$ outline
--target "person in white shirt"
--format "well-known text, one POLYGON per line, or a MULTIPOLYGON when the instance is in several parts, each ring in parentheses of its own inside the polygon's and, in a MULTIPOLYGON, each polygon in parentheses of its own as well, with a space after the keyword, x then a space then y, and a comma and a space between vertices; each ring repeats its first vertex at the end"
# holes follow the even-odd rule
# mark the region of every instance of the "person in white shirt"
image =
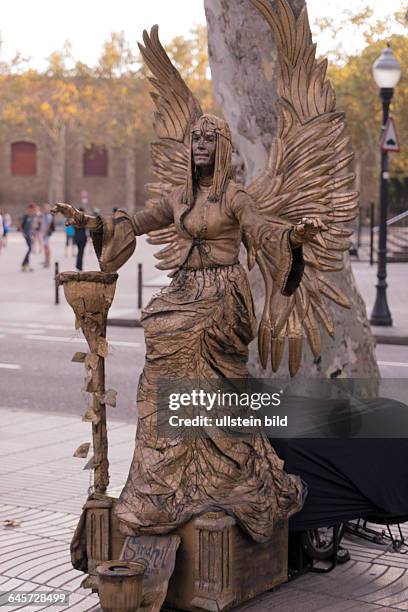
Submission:
POLYGON ((44 204, 42 208, 41 215, 41 219, 40 230, 43 248, 44 250, 44 259, 43 266, 47 268, 50 266, 50 259, 51 255, 49 243, 49 239, 54 231, 54 221, 48 204, 44 204))

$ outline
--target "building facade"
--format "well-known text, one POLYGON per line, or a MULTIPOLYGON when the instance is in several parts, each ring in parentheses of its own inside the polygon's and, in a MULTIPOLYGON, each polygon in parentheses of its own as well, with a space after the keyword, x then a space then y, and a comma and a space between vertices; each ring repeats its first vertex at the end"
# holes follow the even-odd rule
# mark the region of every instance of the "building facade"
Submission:
MULTIPOLYGON (((148 172, 146 168, 148 161, 147 156, 138 159, 136 153, 134 163, 139 166, 133 174, 133 197, 132 207, 129 203, 129 187, 126 174, 126 157, 122 149, 105 147, 85 146, 68 134, 66 139, 64 171, 62 191, 65 201, 74 205, 81 205, 90 210, 97 208, 104 212, 110 211, 115 207, 137 208, 143 206, 145 200, 144 187, 148 172)), ((0 207, 18 215, 30 201, 40 205, 49 201, 52 164, 46 141, 32 140, 17 133, 14 137, 0 143, 0 207)))

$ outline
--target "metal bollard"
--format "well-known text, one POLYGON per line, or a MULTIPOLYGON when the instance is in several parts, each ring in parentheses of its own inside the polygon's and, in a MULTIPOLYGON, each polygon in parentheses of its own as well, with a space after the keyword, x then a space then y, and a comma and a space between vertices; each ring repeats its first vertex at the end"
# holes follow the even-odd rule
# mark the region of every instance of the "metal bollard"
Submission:
POLYGON ((57 262, 55 262, 55 274, 54 278, 55 284, 55 304, 58 305, 59 303, 59 286, 58 277, 57 279, 59 272, 59 263, 57 262))
POLYGON ((362 209, 360 206, 359 211, 358 219, 357 238, 357 247, 358 249, 361 247, 362 241, 362 228, 363 224, 362 217, 362 209))
POLYGON ((374 202, 370 202, 370 265, 373 265, 374 261, 374 202))
POLYGON ((141 310, 143 306, 143 278, 142 263, 138 264, 138 309, 141 310))

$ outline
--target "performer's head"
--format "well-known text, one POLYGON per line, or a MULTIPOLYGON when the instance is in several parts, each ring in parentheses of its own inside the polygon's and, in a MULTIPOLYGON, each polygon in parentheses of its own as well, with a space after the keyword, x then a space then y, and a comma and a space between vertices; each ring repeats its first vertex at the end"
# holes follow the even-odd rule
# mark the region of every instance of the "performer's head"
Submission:
POLYGON ((232 173, 232 150, 231 133, 228 125, 224 120, 212 115, 203 115, 192 127, 190 145, 190 156, 185 198, 186 202, 192 205, 194 200, 195 187, 200 176, 212 176, 213 180, 209 200, 214 201, 220 200, 225 190, 232 173))

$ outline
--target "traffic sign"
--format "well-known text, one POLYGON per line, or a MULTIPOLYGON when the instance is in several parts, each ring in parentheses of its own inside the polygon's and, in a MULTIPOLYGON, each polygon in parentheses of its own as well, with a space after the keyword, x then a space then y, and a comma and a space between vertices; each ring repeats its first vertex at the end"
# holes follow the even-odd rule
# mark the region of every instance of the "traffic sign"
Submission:
POLYGON ((393 118, 389 117, 385 126, 382 137, 381 142, 381 150, 384 152, 400 152, 400 146, 396 130, 395 122, 393 118))

